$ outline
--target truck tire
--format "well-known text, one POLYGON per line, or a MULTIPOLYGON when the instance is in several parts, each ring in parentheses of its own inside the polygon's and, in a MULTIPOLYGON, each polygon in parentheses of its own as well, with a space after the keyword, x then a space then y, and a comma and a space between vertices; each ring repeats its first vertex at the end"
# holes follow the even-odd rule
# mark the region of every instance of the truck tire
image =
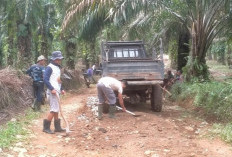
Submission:
POLYGON ((152 110, 156 112, 161 112, 162 110, 162 103, 163 105, 162 98, 162 90, 160 86, 161 85, 153 85, 152 87, 151 98, 150 96, 151 106, 152 110))

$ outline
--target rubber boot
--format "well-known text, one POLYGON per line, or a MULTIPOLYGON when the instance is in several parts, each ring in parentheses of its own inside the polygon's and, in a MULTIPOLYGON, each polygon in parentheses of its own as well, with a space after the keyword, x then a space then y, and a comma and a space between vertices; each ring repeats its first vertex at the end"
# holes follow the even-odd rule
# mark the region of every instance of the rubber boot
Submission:
POLYGON ((54 121, 55 132, 63 132, 67 130, 61 128, 61 120, 59 119, 55 120, 54 121))
POLYGON ((112 103, 109 107, 109 118, 115 118, 116 105, 114 103, 112 106, 112 103))
POLYGON ((101 120, 102 119, 103 105, 102 104, 98 104, 98 119, 101 120))
POLYGON ((37 101, 37 102, 34 107, 34 110, 37 111, 41 111, 41 105, 42 103, 37 101))
POLYGON ((44 119, 43 124, 43 132, 45 132, 49 134, 53 134, 55 133, 50 130, 51 121, 50 121, 46 119, 44 119))
POLYGON ((41 105, 45 105, 45 96, 43 96, 42 99, 41 105))
POLYGON ((31 108, 35 111, 36 110, 37 100, 36 98, 31 106, 31 108))

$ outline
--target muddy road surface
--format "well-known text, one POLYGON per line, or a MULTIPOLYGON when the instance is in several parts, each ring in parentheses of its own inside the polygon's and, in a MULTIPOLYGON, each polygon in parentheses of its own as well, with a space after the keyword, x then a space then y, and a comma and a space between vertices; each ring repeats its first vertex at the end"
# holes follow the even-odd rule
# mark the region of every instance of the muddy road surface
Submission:
MULTIPOLYGON (((28 128, 31 132, 29 139, 22 143, 17 143, 9 150, 5 150, 0 153, 0 156, 39 157, 232 157, 232 147, 219 139, 209 134, 212 124, 198 117, 190 110, 166 100, 164 103, 163 111, 159 113, 151 112, 149 104, 126 105, 127 109, 140 116, 135 117, 125 112, 117 111, 115 119, 110 119, 107 114, 103 115, 103 119, 99 121, 96 117, 96 107, 90 105, 92 100, 94 104, 94 101, 97 95, 95 85, 90 88, 81 90, 80 92, 72 94, 67 94, 62 100, 62 106, 64 115, 70 124, 72 132, 67 136, 63 133, 58 133, 51 135, 42 132, 42 121, 47 115, 47 111, 43 113, 39 119, 34 120, 28 128)), ((64 121, 62 119, 62 126, 65 127, 64 121)), ((44 107, 43 110, 48 110, 48 107, 44 107)), ((52 129, 54 128, 52 123, 52 129)))

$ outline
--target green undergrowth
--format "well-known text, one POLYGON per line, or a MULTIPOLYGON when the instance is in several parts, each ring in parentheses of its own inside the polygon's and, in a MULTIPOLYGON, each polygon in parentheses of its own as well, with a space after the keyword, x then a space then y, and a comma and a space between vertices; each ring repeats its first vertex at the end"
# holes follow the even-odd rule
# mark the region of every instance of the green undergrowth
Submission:
POLYGON ((220 136, 223 140, 231 144, 232 144, 232 123, 228 123, 224 125, 219 123, 216 123, 216 125, 215 123, 210 131, 214 136, 215 134, 220 136))
POLYGON ((212 60, 208 60, 207 63, 207 64, 209 68, 209 70, 211 70, 213 74, 213 76, 212 77, 217 80, 222 80, 231 81, 232 79, 232 72, 230 68, 228 66, 220 64, 216 61, 212 60))
POLYGON ((206 82, 202 83, 191 83, 193 84, 187 83, 177 84, 173 85, 172 90, 172 99, 179 101, 181 101, 187 99, 193 99, 196 106, 202 108, 205 112, 207 114, 217 116, 218 120, 225 121, 231 121, 232 119, 232 84, 228 83, 216 82, 206 82))
POLYGON ((178 102, 178 101, 191 100, 189 99, 193 100, 193 104, 201 110, 203 111, 204 115, 211 117, 215 117, 219 124, 222 124, 215 128, 218 130, 221 137, 226 141, 232 143, 232 122, 231 124, 232 118, 232 82, 226 82, 228 83, 223 82, 211 81, 210 82, 198 83, 188 83, 174 84, 171 89, 172 95, 171 99, 172 99, 178 102))
POLYGON ((217 62, 218 61, 211 60, 207 60, 207 64, 209 68, 210 66, 210 70, 211 68, 214 72, 225 73, 231 73, 231 69, 229 69, 229 67, 225 65, 223 65, 217 62))
POLYGON ((0 126, 0 148, 6 148, 10 147, 13 143, 23 141, 27 139, 27 136, 29 133, 27 126, 32 122, 30 121, 39 117, 40 113, 36 112, 34 112, 30 109, 28 110, 27 110, 25 114, 12 119, 12 120, 8 122, 4 125, 0 126))

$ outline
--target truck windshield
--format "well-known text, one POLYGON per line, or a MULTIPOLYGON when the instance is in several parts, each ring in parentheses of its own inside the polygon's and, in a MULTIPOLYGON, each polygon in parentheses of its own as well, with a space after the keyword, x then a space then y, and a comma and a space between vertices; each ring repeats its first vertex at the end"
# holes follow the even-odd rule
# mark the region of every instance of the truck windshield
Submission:
POLYGON ((121 49, 123 48, 119 49, 121 48, 117 49, 112 49, 110 52, 109 56, 111 59, 120 58, 136 58, 140 57, 139 55, 139 51, 138 49, 128 48, 130 49, 126 48, 121 49))

